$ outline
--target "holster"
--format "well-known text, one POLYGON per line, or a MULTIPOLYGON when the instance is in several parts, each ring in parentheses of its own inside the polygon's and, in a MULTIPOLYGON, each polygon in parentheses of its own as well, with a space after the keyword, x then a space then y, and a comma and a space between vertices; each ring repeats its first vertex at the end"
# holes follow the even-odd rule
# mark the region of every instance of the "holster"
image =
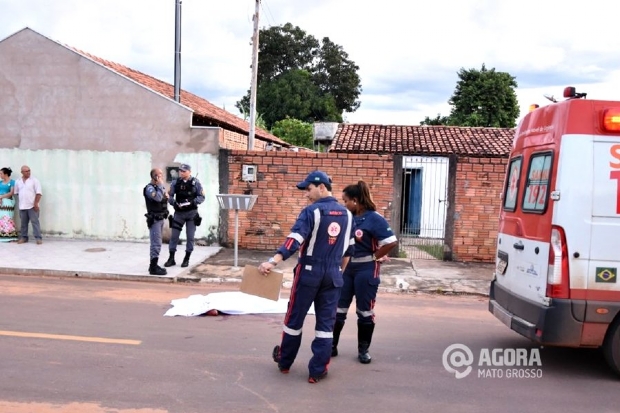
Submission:
POLYGON ((173 224, 173 215, 169 215, 168 217, 169 223, 169 227, 172 228, 173 224))
POLYGON ((145 214, 147 226, 150 229, 152 226, 155 220, 153 216, 151 214, 147 213, 145 214))
POLYGON ((202 221, 202 217, 197 213, 193 219, 195 226, 200 226, 202 221))

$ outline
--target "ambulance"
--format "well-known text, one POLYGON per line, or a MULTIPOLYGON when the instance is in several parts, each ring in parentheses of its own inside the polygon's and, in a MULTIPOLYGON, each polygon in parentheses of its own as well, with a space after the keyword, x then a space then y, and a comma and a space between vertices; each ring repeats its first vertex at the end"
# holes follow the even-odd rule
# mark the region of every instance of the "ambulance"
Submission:
POLYGON ((620 284, 618 280, 620 264, 620 101, 586 100, 586 94, 569 87, 564 90, 565 100, 531 110, 518 125, 507 167, 499 221, 495 271, 489 294, 489 311, 509 328, 541 345, 593 348, 602 348, 606 361, 615 372, 620 374, 620 284))

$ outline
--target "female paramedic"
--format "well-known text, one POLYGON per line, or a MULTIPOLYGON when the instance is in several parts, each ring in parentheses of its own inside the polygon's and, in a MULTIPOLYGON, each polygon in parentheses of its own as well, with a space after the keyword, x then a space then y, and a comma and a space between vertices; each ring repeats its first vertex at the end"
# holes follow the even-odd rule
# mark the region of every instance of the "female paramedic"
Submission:
POLYGON ((368 351, 371 341, 375 325, 374 320, 374 307, 380 279, 380 263, 387 258, 386 255, 396 246, 398 242, 386 219, 376 211, 376 206, 373 201, 367 183, 363 181, 344 187, 342 198, 347 209, 354 215, 355 227, 355 252, 343 274, 344 282, 339 299, 333 335, 332 352, 332 358, 338 355, 337 347, 340 334, 344 326, 348 310, 354 295, 356 299, 356 307, 358 331, 358 360, 365 365, 371 362, 371 357, 368 351))

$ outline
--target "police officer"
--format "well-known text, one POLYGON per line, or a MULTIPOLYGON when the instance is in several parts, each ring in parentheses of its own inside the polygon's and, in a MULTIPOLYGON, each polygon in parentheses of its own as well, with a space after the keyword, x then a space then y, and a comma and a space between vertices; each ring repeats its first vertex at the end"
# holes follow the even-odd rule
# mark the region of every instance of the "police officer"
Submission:
POLYGON ((337 347, 340 334, 344 326, 348 311, 354 295, 356 300, 356 306, 358 334, 358 360, 363 364, 368 364, 372 361, 368 351, 370 346, 375 326, 374 317, 374 309, 380 278, 380 264, 386 256, 399 242, 386 219, 376 211, 376 206, 373 201, 367 183, 363 181, 344 187, 342 197, 346 208, 354 215, 355 227, 355 252, 344 274, 344 283, 338 304, 331 357, 339 355, 337 347))
POLYGON ((298 189, 305 190, 306 196, 313 203, 302 210, 289 235, 273 257, 258 267, 262 274, 268 274, 279 262, 287 259, 300 248, 300 251, 287 312, 285 317, 281 344, 274 347, 272 356, 282 374, 288 372, 296 357, 300 346, 303 322, 313 301, 316 315, 315 336, 311 346, 313 356, 309 362, 309 383, 316 383, 327 375, 327 370, 331 355, 332 339, 338 298, 343 284, 342 272, 353 252, 353 238, 354 224, 352 214, 331 195, 331 180, 324 172, 314 171, 307 176, 305 180, 297 185, 298 189))
POLYGON ((150 174, 151 180, 149 184, 147 184, 143 190, 147 210, 146 214, 150 237, 150 259, 149 274, 154 275, 166 275, 167 271, 157 265, 162 244, 162 232, 164 221, 168 216, 168 195, 163 184, 163 175, 162 170, 156 168, 151 170, 150 174))
POLYGON ((197 211, 198 205, 202 203, 205 199, 203 187, 197 178, 191 176, 191 167, 187 164, 181 164, 179 168, 179 177, 171 183, 168 202, 173 206, 175 211, 174 216, 170 218, 171 238, 169 245, 169 257, 163 266, 168 267, 176 265, 175 258, 176 248, 178 244, 181 231, 186 224, 186 236, 187 238, 186 251, 181 267, 187 267, 194 245, 194 239, 196 226, 200 225, 201 219, 197 211))

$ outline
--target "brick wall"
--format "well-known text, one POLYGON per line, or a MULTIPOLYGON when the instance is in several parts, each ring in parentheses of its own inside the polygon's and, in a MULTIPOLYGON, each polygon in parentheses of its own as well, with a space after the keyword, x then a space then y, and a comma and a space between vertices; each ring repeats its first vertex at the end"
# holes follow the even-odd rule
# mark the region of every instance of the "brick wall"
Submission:
MULTIPOLYGON (((247 149, 248 145, 248 137, 249 136, 234 132, 224 129, 223 128, 219 139, 220 147, 224 149, 239 150, 243 150, 247 149)), ((255 138, 254 142, 254 146, 255 150, 264 150, 268 142, 255 138)))
MULTIPOLYGON (((390 221, 392 211, 394 199, 393 178, 393 155, 378 155, 276 151, 266 152, 256 151, 234 150, 228 152, 228 179, 226 193, 259 195, 252 211, 239 211, 239 248, 263 250, 273 250, 279 246, 289 232, 298 214, 307 204, 303 191, 297 190, 295 186, 312 170, 320 169, 328 173, 333 179, 333 195, 340 200, 342 188, 361 179, 368 183, 379 212, 390 221), (244 164, 257 166, 257 182, 248 183, 241 180, 241 171, 244 164)), ((453 254, 454 261, 471 262, 493 262, 495 256, 500 200, 507 160, 491 158, 459 158, 456 167, 455 208, 453 254)), ((227 211, 227 232, 222 244, 234 246, 234 211, 227 211)), ((394 228, 399 226, 395 223, 390 223, 394 228)))
MULTIPOLYGON (((276 151, 264 152, 235 150, 230 152, 228 159, 228 187, 226 193, 259 195, 252 211, 239 211, 239 221, 238 242, 239 248, 266 250, 275 250, 289 233, 299 213, 307 204, 304 192, 297 189, 295 185, 304 179, 309 172, 318 169, 325 171, 333 180, 333 195, 340 201, 343 187, 363 179, 369 184, 377 210, 389 220, 391 213, 393 194, 393 157, 389 155, 371 155, 301 152, 276 151), (257 182, 248 183, 241 180, 242 164, 257 165, 257 182)), ((234 211, 228 211, 227 245, 234 245, 234 211)))
POLYGON ((455 209, 453 254, 456 261, 473 262, 471 261, 491 262, 495 260, 498 223, 501 203, 500 198, 502 191, 507 159, 491 158, 472 158, 460 157, 457 163, 455 202, 455 209))

